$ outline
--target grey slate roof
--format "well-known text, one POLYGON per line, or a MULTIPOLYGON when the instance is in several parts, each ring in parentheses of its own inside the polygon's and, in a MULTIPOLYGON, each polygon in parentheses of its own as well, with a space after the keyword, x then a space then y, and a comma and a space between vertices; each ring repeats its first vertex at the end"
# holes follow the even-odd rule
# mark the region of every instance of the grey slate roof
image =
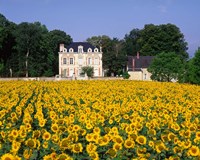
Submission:
POLYGON ((94 50, 96 47, 95 47, 89 43, 87 42, 72 42, 71 44, 67 46, 67 50, 70 50, 68 49, 73 48, 74 52, 78 52, 78 46, 83 46, 83 51, 86 52, 88 52, 86 51, 90 48, 91 48, 93 52, 94 50))
POLYGON ((154 56, 139 56, 139 58, 136 57, 138 56, 128 56, 128 61, 127 63, 129 70, 133 70, 137 71, 142 69, 140 68, 148 68, 150 64, 154 58, 154 56), (135 66, 133 66, 133 58, 135 61, 135 66))

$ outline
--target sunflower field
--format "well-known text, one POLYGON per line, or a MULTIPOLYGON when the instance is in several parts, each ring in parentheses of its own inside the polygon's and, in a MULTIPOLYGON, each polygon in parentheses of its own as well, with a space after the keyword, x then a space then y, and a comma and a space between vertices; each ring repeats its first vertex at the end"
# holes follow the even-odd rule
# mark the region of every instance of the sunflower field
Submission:
POLYGON ((91 81, 61 81, 57 82, 31 81, 14 81, 0 82, 0 156, 1 160, 96 160, 100 159, 105 160, 162 160, 200 160, 200 86, 186 84, 170 83, 146 82, 139 81, 119 80, 91 81))

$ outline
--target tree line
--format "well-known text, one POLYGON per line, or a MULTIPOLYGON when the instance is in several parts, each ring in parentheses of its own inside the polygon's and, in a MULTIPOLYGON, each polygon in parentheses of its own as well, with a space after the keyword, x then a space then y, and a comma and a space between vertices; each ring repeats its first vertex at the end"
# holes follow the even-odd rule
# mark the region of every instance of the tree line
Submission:
MULTIPOLYGON (((200 68, 198 67, 200 50, 198 49, 193 59, 189 59, 187 51, 187 43, 184 38, 183 34, 177 26, 173 24, 163 24, 159 25, 147 24, 141 29, 134 28, 122 38, 124 39, 112 38, 106 35, 96 36, 89 37, 86 41, 97 47, 102 47, 103 53, 103 66, 106 76, 117 75, 121 75, 126 72, 127 56, 135 56, 139 51, 141 56, 156 56, 148 70, 152 73, 152 79, 159 81, 169 81, 174 78, 181 82, 200 83, 199 76, 200 68)), ((39 22, 30 23, 24 22, 16 24, 6 19, 4 15, 0 14, 0 75, 8 77, 15 76, 15 77, 22 76, 55 76, 58 72, 58 58, 59 44, 63 43, 68 46, 73 41, 72 37, 63 31, 57 29, 50 31, 46 28, 47 27, 39 22)))

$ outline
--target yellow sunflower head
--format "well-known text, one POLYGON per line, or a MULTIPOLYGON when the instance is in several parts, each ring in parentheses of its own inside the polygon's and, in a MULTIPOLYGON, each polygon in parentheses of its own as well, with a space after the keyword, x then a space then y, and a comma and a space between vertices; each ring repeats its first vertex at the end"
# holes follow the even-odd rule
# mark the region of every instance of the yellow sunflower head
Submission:
POLYGON ((198 146, 194 146, 194 145, 189 149, 189 153, 191 156, 195 156, 195 157, 199 155, 200 150, 198 146))
POLYGON ((12 154, 8 153, 5 154, 1 156, 1 160, 13 160, 14 158, 14 156, 12 154))
POLYGON ((43 133, 42 138, 47 141, 50 140, 51 136, 51 134, 50 133, 46 131, 46 132, 43 133))
POLYGON ((137 137, 136 142, 140 144, 141 145, 145 145, 147 140, 146 141, 146 137, 141 135, 137 137))

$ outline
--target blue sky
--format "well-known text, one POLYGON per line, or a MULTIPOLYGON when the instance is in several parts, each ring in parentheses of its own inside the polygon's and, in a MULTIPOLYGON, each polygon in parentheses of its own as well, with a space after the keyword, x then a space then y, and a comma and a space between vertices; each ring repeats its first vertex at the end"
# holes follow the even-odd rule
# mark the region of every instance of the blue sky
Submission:
POLYGON ((73 38, 73 41, 84 41, 91 36, 106 35, 112 38, 115 37, 121 39, 134 28, 142 29, 145 24, 155 24, 155 25, 171 23, 179 27, 184 36, 189 48, 188 51, 191 57, 200 45, 200 13, 199 8, 200 4, 200 0, 0 0, 0 12, 8 19, 18 24, 22 22, 33 22, 38 21, 47 26, 48 30, 58 29, 63 30, 73 38))

